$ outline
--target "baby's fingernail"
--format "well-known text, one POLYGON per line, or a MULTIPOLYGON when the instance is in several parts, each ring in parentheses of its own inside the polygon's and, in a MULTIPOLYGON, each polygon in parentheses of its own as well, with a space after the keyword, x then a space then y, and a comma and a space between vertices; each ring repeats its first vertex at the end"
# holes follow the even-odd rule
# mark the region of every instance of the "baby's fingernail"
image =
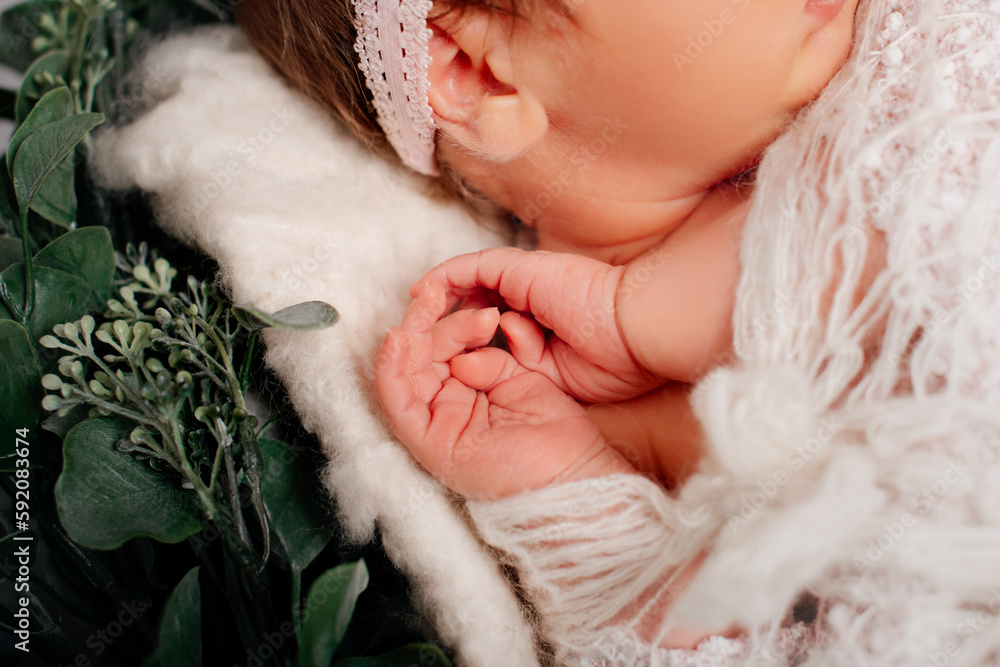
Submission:
POLYGON ((426 277, 422 277, 421 279, 416 282, 410 287, 409 291, 412 297, 416 298, 425 291, 431 282, 426 277))
POLYGON ((499 309, 495 307, 491 308, 485 308, 477 312, 476 316, 477 322, 483 325, 490 325, 495 327, 499 319, 499 309))

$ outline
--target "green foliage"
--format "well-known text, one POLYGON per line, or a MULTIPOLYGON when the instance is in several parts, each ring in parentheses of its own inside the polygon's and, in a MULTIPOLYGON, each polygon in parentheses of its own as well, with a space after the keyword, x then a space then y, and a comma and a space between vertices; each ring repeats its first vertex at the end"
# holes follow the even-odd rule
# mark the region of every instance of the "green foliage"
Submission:
MULTIPOLYGON (((30 465, 30 529, 0 514, 0 570, 9 573, 19 536, 33 538, 31 590, 25 593, 32 616, 33 651, 47 664, 56 664, 159 665, 243 664, 280 665, 449 665, 447 657, 398 620, 413 617, 398 583, 386 593, 365 562, 338 540, 318 477, 323 462, 313 443, 298 433, 289 410, 261 427, 248 397, 264 395, 272 383, 256 346, 260 329, 314 330, 336 324, 338 312, 325 302, 300 303, 273 314, 230 302, 214 288, 214 278, 183 270, 143 242, 156 233, 147 219, 115 216, 109 197, 89 187, 85 166, 91 131, 129 105, 115 102, 129 91, 124 72, 157 27, 220 20, 225 14, 207 0, 31 0, 0 16, 0 61, 27 72, 8 114, 18 124, 0 164, 0 381, 0 428, 16 430, 27 446, 5 436, 0 442, 0 505, 13 505, 19 469, 30 465), (81 627, 93 630, 81 647, 81 627), (116 626, 122 638, 101 634, 116 626)), ((392 587, 392 569, 382 565, 381 577, 392 587)), ((385 561, 376 551, 367 563, 385 561)))
POLYGON ((148 474, 149 465, 130 454, 129 436, 134 423, 126 419, 110 417, 89 419, 72 428, 64 440, 64 466, 55 488, 55 497, 61 521, 72 539, 83 546, 95 549, 113 549, 138 536, 147 536, 164 543, 179 542, 200 531, 203 525, 196 500, 166 477, 148 474))
MULTIPOLYGON (((44 334, 50 332, 54 325, 79 317, 88 310, 91 299, 91 288, 82 278, 72 273, 40 266, 33 269, 33 287, 36 297, 36 308, 27 324, 27 328, 38 350, 37 340, 44 334)), ((0 274, 0 283, 16 295, 25 292, 25 264, 19 263, 9 267, 0 274)), ((0 318, 21 321, 21 313, 11 310, 12 305, 16 306, 16 299, 13 304, 0 305, 0 318)))
POLYGON ((201 592, 198 578, 200 567, 195 567, 187 573, 173 591, 165 605, 159 628, 157 651, 153 660, 164 667, 170 667, 175 665, 187 667, 200 667, 202 663, 201 592))
POLYGON ((359 596, 367 588, 369 581, 368 572, 363 560, 356 563, 341 565, 326 572, 316 580, 309 592, 306 603, 306 613, 301 634, 301 644, 298 663, 299 667, 327 667, 345 634, 359 596))
POLYGON ((245 305, 233 305, 233 312, 239 322, 249 330, 258 330, 270 327, 299 331, 306 331, 323 328, 335 324, 339 318, 339 313, 331 306, 323 302, 312 301, 293 305, 271 314, 264 313, 258 309, 245 305))
MULTIPOLYGON (((8 320, 0 320, 0 358, 5 360, 5 372, 0 373, 0 426, 4 433, 10 433, 12 429, 23 426, 25 421, 35 422, 40 414, 40 369, 28 333, 22 325, 8 320)), ((15 439, 6 436, 0 442, 0 470, 13 470, 6 462, 14 458, 15 439)))
POLYGON ((22 86, 17 97, 16 110, 16 119, 18 123, 23 125, 28 117, 34 104, 43 97, 43 91, 65 86, 69 63, 69 54, 62 50, 54 50, 46 53, 37 59, 26 72, 22 86))

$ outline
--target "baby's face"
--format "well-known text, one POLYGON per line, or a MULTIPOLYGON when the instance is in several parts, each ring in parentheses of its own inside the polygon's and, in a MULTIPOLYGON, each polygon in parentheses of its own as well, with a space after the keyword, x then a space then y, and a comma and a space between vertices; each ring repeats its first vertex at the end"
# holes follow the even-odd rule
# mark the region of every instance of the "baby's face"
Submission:
POLYGON ((515 27, 511 41, 517 88, 530 92, 544 107, 549 126, 543 140, 526 156, 497 166, 479 163, 467 156, 455 155, 460 171, 490 196, 548 235, 548 248, 586 252, 586 247, 635 244, 663 233, 664 221, 692 206, 707 189, 748 167, 802 106, 816 96, 839 69, 850 51, 857 0, 567 0, 574 21, 545 21, 540 14, 515 27))
POLYGON ((573 14, 580 27, 567 41, 577 65, 568 69, 563 104, 553 98, 550 105, 568 110, 567 118, 581 138, 594 135, 595 125, 616 118, 627 126, 619 138, 631 159, 656 163, 672 162, 685 173, 712 165, 704 176, 714 181, 746 166, 789 118, 790 114, 819 93, 847 57, 852 38, 853 18, 857 0, 577 0, 573 14))

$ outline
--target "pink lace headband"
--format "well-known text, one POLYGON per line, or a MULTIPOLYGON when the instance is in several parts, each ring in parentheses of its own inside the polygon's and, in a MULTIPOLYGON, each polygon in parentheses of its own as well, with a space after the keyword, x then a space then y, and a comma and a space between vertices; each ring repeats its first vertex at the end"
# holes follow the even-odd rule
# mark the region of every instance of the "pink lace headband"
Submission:
POLYGON ((405 165, 422 174, 437 175, 438 171, 435 156, 435 126, 428 98, 429 81, 427 74, 431 59, 428 50, 428 42, 432 34, 426 23, 432 4, 431 0, 352 0, 355 13, 355 27, 358 35, 355 48, 360 58, 359 68, 364 72, 381 128, 405 165))

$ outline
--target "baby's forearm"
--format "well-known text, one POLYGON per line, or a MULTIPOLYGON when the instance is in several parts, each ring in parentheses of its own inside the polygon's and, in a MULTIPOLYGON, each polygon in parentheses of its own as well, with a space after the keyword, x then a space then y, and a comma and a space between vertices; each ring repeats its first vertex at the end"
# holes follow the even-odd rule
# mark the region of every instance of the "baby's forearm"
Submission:
POLYGON ((676 487, 695 471, 704 453, 704 434, 688 400, 691 386, 678 383, 670 383, 634 399, 615 403, 602 403, 588 406, 587 414, 595 422, 610 446, 619 451, 629 463, 641 473, 653 475, 668 488, 676 487))
POLYGON ((731 321, 740 269, 739 242, 744 214, 743 201, 725 201, 684 225, 656 248, 627 265, 616 295, 616 310, 619 328, 631 352, 641 366, 661 377, 684 382, 694 382, 727 357, 732 338, 731 321))

